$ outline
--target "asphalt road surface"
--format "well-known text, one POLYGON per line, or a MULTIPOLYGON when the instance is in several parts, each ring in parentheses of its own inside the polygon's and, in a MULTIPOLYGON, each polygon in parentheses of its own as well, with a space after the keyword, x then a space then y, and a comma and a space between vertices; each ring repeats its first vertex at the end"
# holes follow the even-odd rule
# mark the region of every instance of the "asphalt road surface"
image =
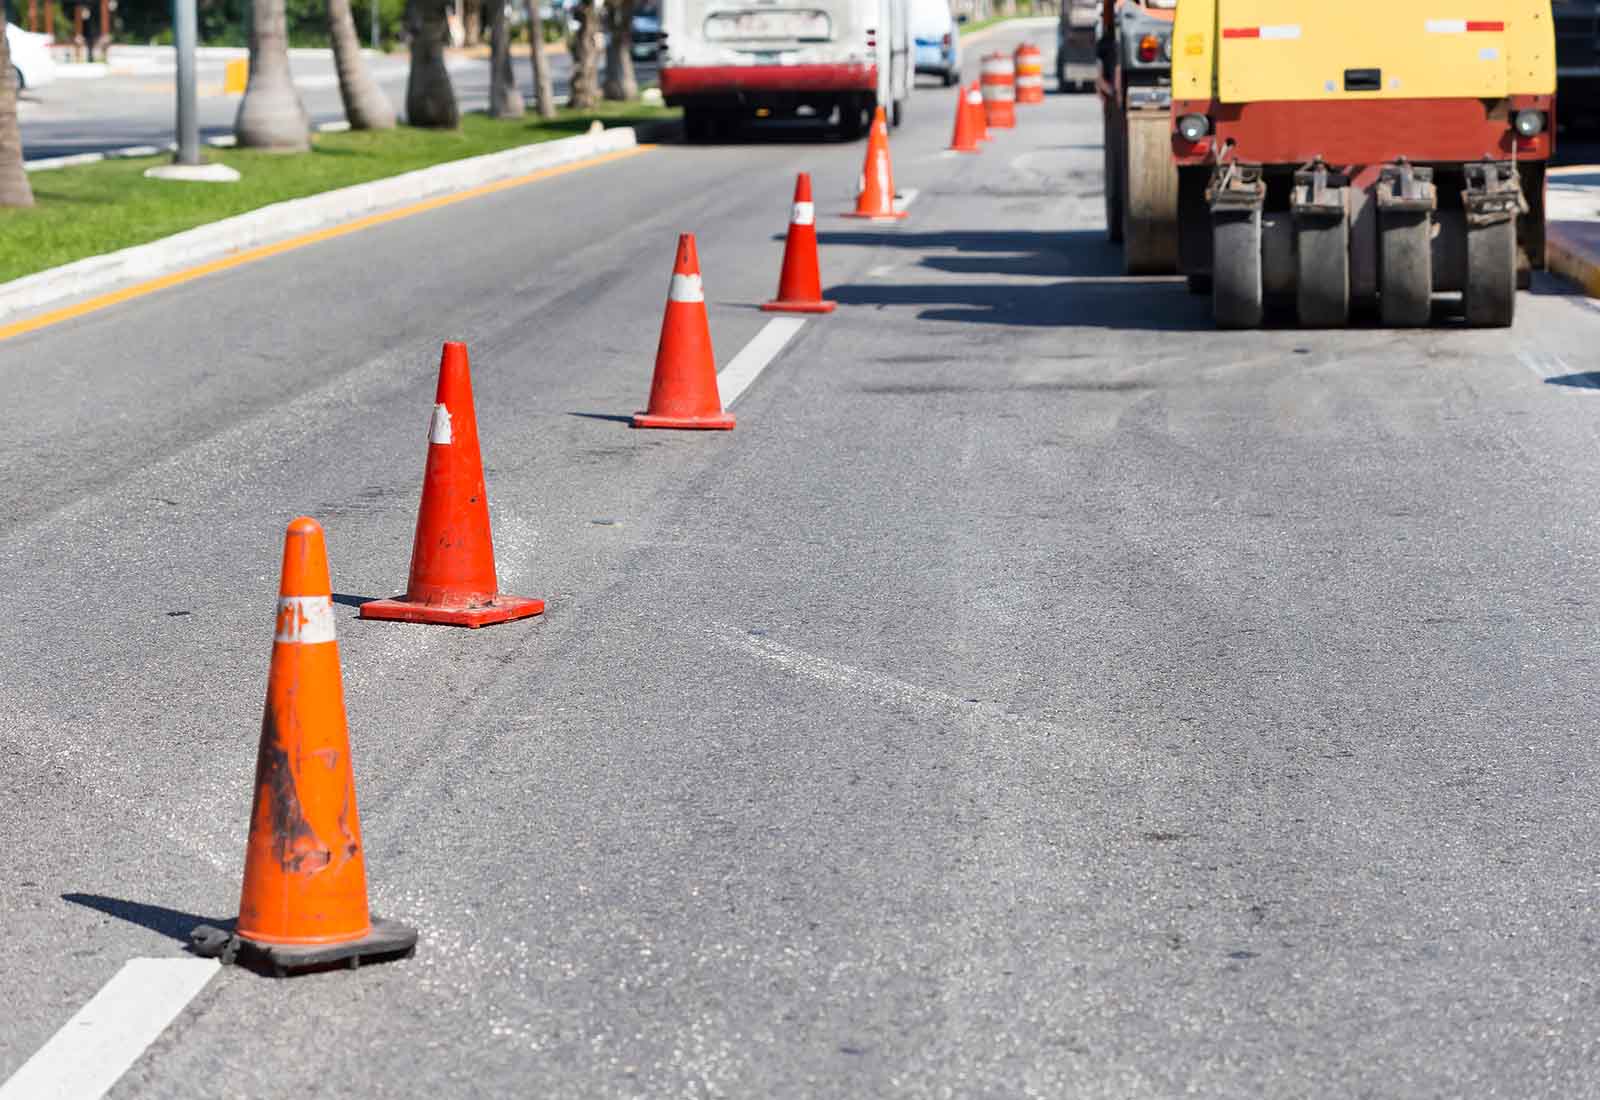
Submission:
POLYGON ((132 958, 180 958, 190 926, 236 913, 283 526, 301 512, 326 524, 374 911, 420 928, 414 959, 279 983, 236 968, 218 973, 120 1079, 110 1096, 971 1097, 1587 1097, 1600 1090, 1597 888, 1596 594, 1600 312, 1551 278, 1520 298, 1514 330, 1219 332, 1178 280, 1123 278, 1102 233, 1099 125, 1092 98, 1053 96, 977 156, 945 154, 953 92, 919 91, 894 143, 896 182, 919 193, 901 225, 847 222, 862 148, 788 132, 720 147, 669 146, 242 266, 0 344, 9 415, 0 446, 0 715, 0 1080, 12 1074, 132 958), (355 603, 403 587, 441 340, 470 342, 503 590, 550 601, 541 619, 474 632, 357 621, 355 603), (719 364, 763 328, 796 171, 815 174, 824 281, 840 311, 809 322, 737 402, 733 433, 636 433, 621 422, 646 396, 676 233, 697 232, 719 364))
MULTIPOLYGON (((114 75, 98 80, 62 80, 39 90, 25 92, 19 102, 19 118, 26 159, 32 160, 145 145, 164 145, 175 141, 175 89, 170 72, 138 75, 114 75)), ((345 116, 331 59, 298 53, 290 60, 300 96, 314 124, 342 121, 345 116)), ((198 110, 202 138, 232 134, 241 96, 222 94, 223 64, 209 59, 200 64, 198 110)), ((489 65, 482 59, 452 58, 449 62, 452 81, 463 110, 486 110, 489 90, 489 65)), ((403 114, 409 62, 402 55, 368 58, 369 68, 395 108, 403 114)), ((564 96, 569 92, 570 60, 565 54, 550 55, 555 95, 564 96)), ((525 96, 533 94, 531 68, 524 52, 514 59, 514 74, 525 96)), ((655 74, 654 62, 639 62, 635 67, 641 81, 653 81, 655 74)))

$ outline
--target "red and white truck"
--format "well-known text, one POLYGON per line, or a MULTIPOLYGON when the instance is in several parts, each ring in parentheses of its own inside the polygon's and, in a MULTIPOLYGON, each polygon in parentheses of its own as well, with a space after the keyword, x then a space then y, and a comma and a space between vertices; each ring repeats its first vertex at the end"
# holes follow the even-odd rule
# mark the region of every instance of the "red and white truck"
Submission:
POLYGON ((885 106, 892 125, 897 125, 911 89, 913 60, 908 0, 663 0, 659 65, 661 90, 667 104, 683 107, 685 132, 690 141, 708 140, 741 119, 808 117, 834 124, 847 141, 862 136, 877 105, 885 106))

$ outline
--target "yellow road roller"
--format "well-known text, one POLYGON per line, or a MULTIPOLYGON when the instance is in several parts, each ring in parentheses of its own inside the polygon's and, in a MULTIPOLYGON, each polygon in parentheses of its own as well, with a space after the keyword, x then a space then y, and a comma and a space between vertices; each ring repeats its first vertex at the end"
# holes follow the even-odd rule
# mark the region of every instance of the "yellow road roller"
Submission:
POLYGON ((1374 314, 1387 326, 1420 326, 1431 322, 1435 293, 1459 293, 1467 324, 1487 327, 1511 325, 1517 291, 1544 262, 1544 179, 1554 135, 1555 45, 1550 0, 1349 0, 1336 4, 1267 0, 1180 0, 1173 33, 1171 142, 1178 173, 1179 264, 1193 291, 1211 293, 1216 324, 1228 328, 1259 327, 1269 310, 1292 310, 1301 326, 1342 327, 1354 313, 1374 314))

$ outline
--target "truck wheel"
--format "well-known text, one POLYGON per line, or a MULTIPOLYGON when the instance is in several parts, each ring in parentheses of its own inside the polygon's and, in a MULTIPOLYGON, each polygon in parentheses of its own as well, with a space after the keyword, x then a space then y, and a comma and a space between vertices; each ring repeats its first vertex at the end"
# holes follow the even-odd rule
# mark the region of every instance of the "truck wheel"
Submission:
POLYGON ((683 111, 682 121, 683 131, 686 142, 693 144, 703 144, 711 138, 711 119, 707 112, 702 109, 685 107, 683 111))
POLYGON ((1261 247, 1261 224, 1259 211, 1233 212, 1213 215, 1213 249, 1212 296, 1214 321, 1220 329, 1239 329, 1260 327, 1264 316, 1261 247))
POLYGON ((1172 274, 1177 272, 1177 241, 1178 173, 1172 158, 1170 120, 1166 114, 1139 112, 1127 116, 1125 156, 1120 172, 1125 274, 1172 274))
POLYGON ((1509 219, 1491 224, 1467 228, 1467 268, 1463 302, 1467 323, 1475 327, 1508 327, 1513 323, 1516 279, 1516 259, 1515 220, 1509 219))
POLYGON ((1122 160, 1120 134, 1121 115, 1107 105, 1103 111, 1104 116, 1103 143, 1104 148, 1103 165, 1105 210, 1108 238, 1114 243, 1121 243, 1123 239, 1123 216, 1120 172, 1122 160))
POLYGON ((867 126, 866 113, 861 101, 853 96, 848 96, 841 99, 838 106, 839 116, 838 130, 841 138, 848 142, 859 140, 865 132, 867 126))
POLYGON ((1344 327, 1348 322, 1350 298, 1349 281, 1349 223, 1346 217, 1309 219, 1295 226, 1297 265, 1296 298, 1297 319, 1302 327, 1323 328, 1344 327))
POLYGON ((1431 316, 1432 268, 1431 219, 1426 211, 1385 216, 1379 223, 1379 312, 1381 324, 1388 327, 1419 327, 1429 323, 1431 316))

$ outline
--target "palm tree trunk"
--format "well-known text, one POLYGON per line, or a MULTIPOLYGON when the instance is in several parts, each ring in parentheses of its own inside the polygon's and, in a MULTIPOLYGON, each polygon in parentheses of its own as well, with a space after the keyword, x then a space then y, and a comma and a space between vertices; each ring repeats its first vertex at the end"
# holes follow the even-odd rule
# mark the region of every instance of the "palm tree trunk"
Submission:
POLYGON ((12 64, 4 31, 5 19, 3 5, 0 5, 0 74, 6 74, 0 81, 0 207, 28 207, 34 205, 34 200, 23 162, 23 154, 18 123, 16 90, 12 77, 12 64))
POLYGON ((286 152, 304 152, 309 150, 309 119, 292 81, 287 50, 287 25, 284 0, 254 0, 249 47, 249 79, 235 120, 235 132, 239 146, 286 152))
POLYGON ((553 119, 556 113, 550 68, 544 47, 544 27, 540 12, 540 0, 525 0, 532 42, 531 47, 531 62, 533 73, 535 111, 542 119, 553 119))
POLYGON ((463 29, 463 47, 474 47, 482 43, 483 13, 483 0, 461 0, 461 17, 463 29))
POLYGON ((577 7, 579 26, 572 45, 571 107, 580 110, 593 109, 601 99, 598 78, 599 63, 602 50, 602 19, 598 0, 581 0, 577 7))
POLYGON ((355 130, 385 130, 396 126, 395 112, 386 95, 371 77, 364 62, 349 0, 327 0, 327 18, 341 95, 348 122, 355 130))
POLYGON ((525 106, 513 74, 510 45, 510 28, 506 10, 506 0, 487 0, 493 5, 490 15, 491 53, 491 83, 489 113, 494 118, 521 118, 524 114, 525 106))
POLYGON ((446 0, 410 0, 408 23, 412 38, 410 47, 411 59, 406 98, 407 121, 411 126, 451 129, 459 127, 460 111, 444 60, 444 47, 448 34, 446 0))
POLYGON ((606 55, 606 75, 604 87, 605 98, 609 100, 631 100, 637 98, 639 93, 632 57, 632 23, 634 11, 634 0, 611 0, 605 8, 610 32, 606 55))

